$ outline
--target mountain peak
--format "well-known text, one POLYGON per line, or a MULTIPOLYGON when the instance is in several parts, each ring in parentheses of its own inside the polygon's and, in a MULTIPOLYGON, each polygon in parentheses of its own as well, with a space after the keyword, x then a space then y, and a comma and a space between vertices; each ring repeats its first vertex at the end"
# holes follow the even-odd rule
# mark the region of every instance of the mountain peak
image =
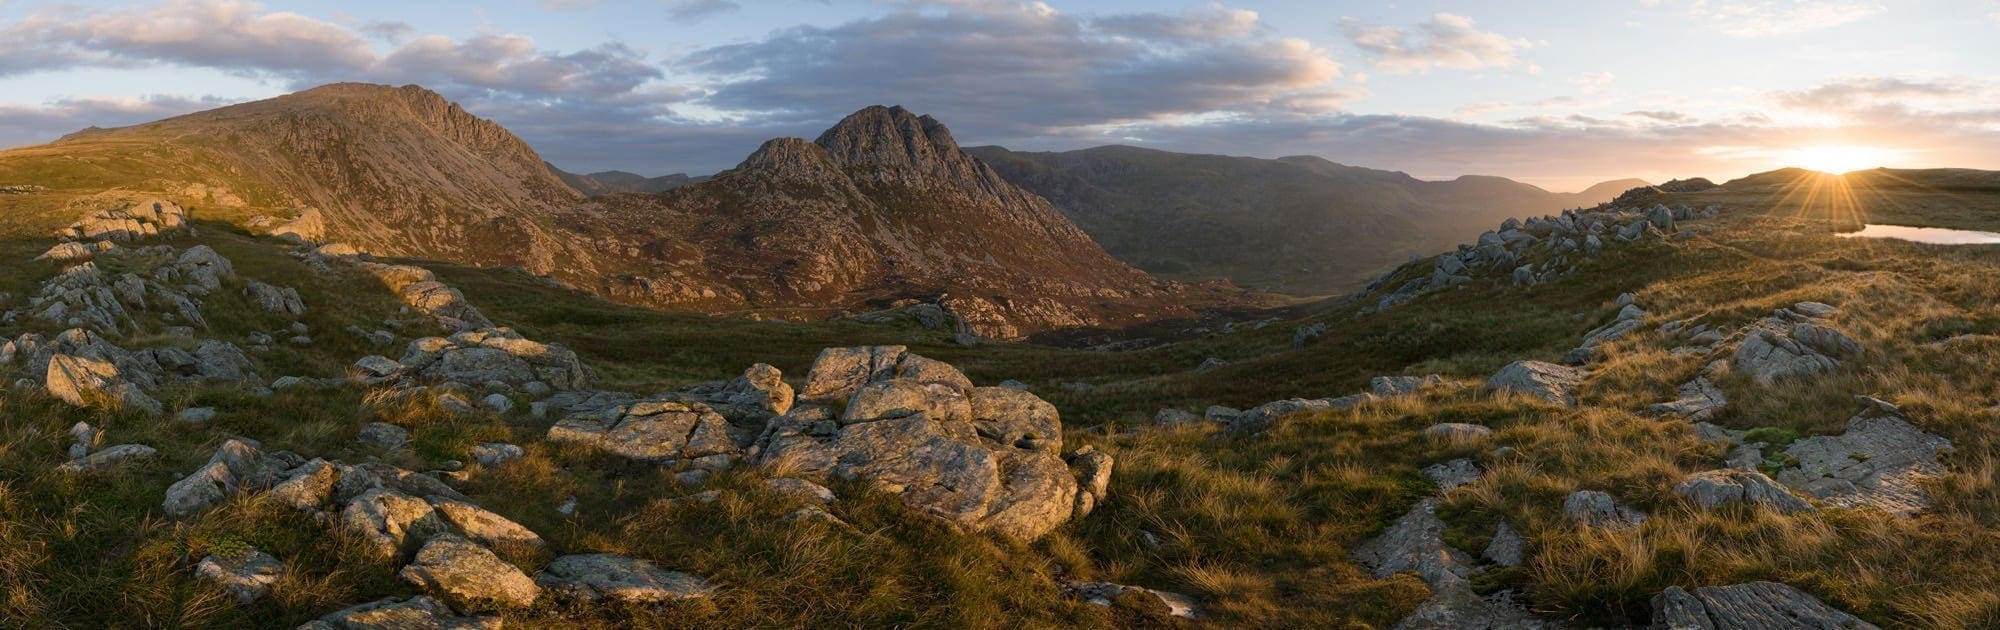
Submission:
POLYGON ((950 132, 941 122, 927 115, 919 116, 900 106, 875 105, 855 112, 824 132, 815 142, 826 150, 835 161, 843 166, 880 167, 906 167, 929 171, 940 163, 961 157, 962 153, 950 132))

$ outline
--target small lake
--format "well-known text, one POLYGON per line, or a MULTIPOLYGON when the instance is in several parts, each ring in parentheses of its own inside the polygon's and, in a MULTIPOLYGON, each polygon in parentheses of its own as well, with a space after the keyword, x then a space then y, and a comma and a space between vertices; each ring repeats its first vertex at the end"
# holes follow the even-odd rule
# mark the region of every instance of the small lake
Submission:
POLYGON ((1990 244, 2000 244, 2000 233, 1939 228, 1869 224, 1861 231, 1838 234, 1842 238, 1888 238, 1928 244, 1949 245, 1990 244))

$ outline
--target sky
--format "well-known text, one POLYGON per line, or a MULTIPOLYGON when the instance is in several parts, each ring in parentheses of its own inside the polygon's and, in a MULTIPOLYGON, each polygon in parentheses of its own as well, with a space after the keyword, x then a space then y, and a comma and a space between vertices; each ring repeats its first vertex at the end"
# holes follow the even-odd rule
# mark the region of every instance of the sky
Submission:
POLYGON ((0 147, 46 142, 85 126, 122 126, 342 81, 424 85, 513 130, 564 170, 702 174, 728 169, 772 136, 812 137, 850 112, 872 104, 899 104, 942 120, 963 145, 997 144, 1019 150, 1067 150, 1110 144, 1267 158, 1305 154, 1437 180, 1468 174, 1506 176, 1563 192, 1616 178, 1734 177, 1788 165, 1837 170, 1877 167, 2000 167, 2000 0, 1650 0, 1429 2, 1090 0, 527 0, 518 2, 169 0, 150 3, 0 1, 0 147))

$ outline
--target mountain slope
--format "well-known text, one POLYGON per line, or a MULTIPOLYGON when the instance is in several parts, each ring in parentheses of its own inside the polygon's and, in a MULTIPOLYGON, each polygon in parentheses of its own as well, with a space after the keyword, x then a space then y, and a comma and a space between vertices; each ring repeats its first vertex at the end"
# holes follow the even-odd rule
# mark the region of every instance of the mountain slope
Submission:
POLYGON ((213 208, 239 205, 284 217, 307 207, 321 211, 328 236, 378 254, 416 256, 483 264, 521 265, 542 274, 560 268, 589 268, 588 258, 566 246, 546 218, 556 209, 574 203, 579 195, 547 170, 532 148, 499 125, 476 117, 434 93, 412 85, 399 88, 362 84, 335 84, 262 101, 251 102, 125 128, 84 130, 47 145, 0 153, 0 180, 29 182, 77 192, 108 188, 151 189, 190 196, 197 205, 213 208), (216 189, 228 191, 235 199, 215 198, 216 189))
POLYGON ((936 298, 984 333, 1008 339, 1055 328, 1115 326, 1165 316, 1186 316, 1190 288, 1157 281, 1117 261, 1039 197, 1009 183, 983 163, 961 150, 943 124, 903 109, 877 106, 858 111, 811 142, 794 138, 771 140, 731 172, 659 195, 600 198, 580 206, 564 223, 589 227, 589 236, 613 248, 637 253, 631 275, 604 287, 605 292, 631 302, 710 309, 751 308, 821 311, 909 297, 936 298))
POLYGON ((1114 255, 1145 270, 1180 279, 1226 279, 1245 285, 1299 294, 1322 294, 1357 288, 1371 274, 1416 252, 1426 253, 1461 241, 1506 217, 1547 214, 1565 208, 1594 205, 1644 181, 1607 182, 1575 194, 1554 193, 1502 178, 1470 176, 1443 182, 1421 181, 1402 173, 1347 166, 1309 155, 1269 159, 1173 153, 1119 145, 1060 153, 1025 153, 992 146, 969 149, 1010 181, 1046 197, 1114 255))
MULTIPOLYGON (((310 241, 349 243, 368 253, 489 266, 515 266, 633 304, 798 319, 847 315, 904 298, 940 300, 981 335, 1013 339, 1056 328, 1102 327, 1192 315, 1186 304, 1208 300, 1179 285, 1159 282, 1116 261, 1041 199, 1006 182, 958 147, 942 124, 897 108, 869 107, 826 133, 817 144, 794 139, 774 141, 720 181, 679 188, 662 195, 614 195, 586 201, 582 194, 665 186, 674 176, 649 180, 628 174, 569 175, 552 167, 516 136, 420 87, 340 84, 126 128, 86 130, 47 145, 0 152, 0 183, 29 193, 0 195, 0 234, 42 236, 98 210, 129 207, 136 196, 168 198, 194 209, 198 218, 227 220, 258 232, 299 215, 325 223, 297 229, 310 241)), ((1228 299, 1223 288, 1206 288, 1203 295, 1228 299)))

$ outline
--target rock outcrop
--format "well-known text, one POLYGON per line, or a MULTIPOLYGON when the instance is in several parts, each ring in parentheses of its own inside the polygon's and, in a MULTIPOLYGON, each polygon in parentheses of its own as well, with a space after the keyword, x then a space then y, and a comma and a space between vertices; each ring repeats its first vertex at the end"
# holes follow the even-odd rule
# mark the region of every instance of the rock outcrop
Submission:
POLYGON ((714 586, 707 581, 684 573, 663 570, 644 560, 612 554, 579 554, 559 557, 550 562, 546 570, 536 578, 537 585, 554 597, 589 603, 608 601, 641 604, 705 597, 714 592, 714 586))
POLYGON ((1482 597, 1472 588, 1471 579, 1478 566, 1472 557, 1444 542, 1443 535, 1446 525, 1435 513, 1440 499, 1426 497, 1380 535, 1357 546, 1350 555, 1378 579, 1407 571, 1416 573, 1431 590, 1432 595, 1396 627, 1414 629, 1483 628, 1554 628, 1558 625, 1540 620, 1510 601, 1505 593, 1482 597))
POLYGON ((1790 513, 1816 510, 1810 503, 1796 496, 1761 472, 1733 470, 1713 470, 1692 474, 1672 489, 1706 510, 1713 510, 1730 503, 1740 503, 1765 507, 1781 513, 1790 513))
POLYGON ((1518 361, 1502 368, 1487 381, 1486 386, 1489 390, 1514 392, 1535 397, 1556 405, 1574 408, 1576 401, 1573 391, 1589 374, 1580 369, 1538 361, 1518 361))
POLYGON ((1637 526, 1646 519, 1646 515, 1632 508, 1621 504, 1608 494, 1598 491, 1577 491, 1568 496, 1564 502, 1562 510, 1565 518, 1585 526, 1607 529, 1625 529, 1637 526))
POLYGON ((815 404, 803 404, 773 420, 751 449, 760 466, 807 476, 863 480, 900 495, 908 505, 967 529, 996 531, 1020 539, 1035 539, 1070 518, 1078 509, 1079 481, 1061 457, 1061 424, 1055 408, 1029 392, 997 387, 975 387, 953 367, 891 347, 829 349, 815 362, 800 400, 848 400, 843 412, 815 404))
POLYGON ((1920 484, 1921 480, 1945 473, 1938 454, 1952 450, 1950 440, 1925 432, 1903 419, 1895 406, 1879 400, 1862 397, 1866 409, 1849 419, 1844 433, 1836 436, 1817 436, 1796 440, 1783 453, 1796 463, 1777 471, 1776 480, 1835 506, 1851 508, 1873 507, 1906 517, 1929 506, 1929 501, 1920 484))
POLYGON ((1817 630, 1875 630, 1876 626, 1847 613, 1831 607, 1812 595, 1786 585, 1770 582, 1754 582, 1730 586, 1694 588, 1691 592, 1678 586, 1670 587, 1653 599, 1653 628, 1710 630, 1768 628, 1791 628, 1817 630))

